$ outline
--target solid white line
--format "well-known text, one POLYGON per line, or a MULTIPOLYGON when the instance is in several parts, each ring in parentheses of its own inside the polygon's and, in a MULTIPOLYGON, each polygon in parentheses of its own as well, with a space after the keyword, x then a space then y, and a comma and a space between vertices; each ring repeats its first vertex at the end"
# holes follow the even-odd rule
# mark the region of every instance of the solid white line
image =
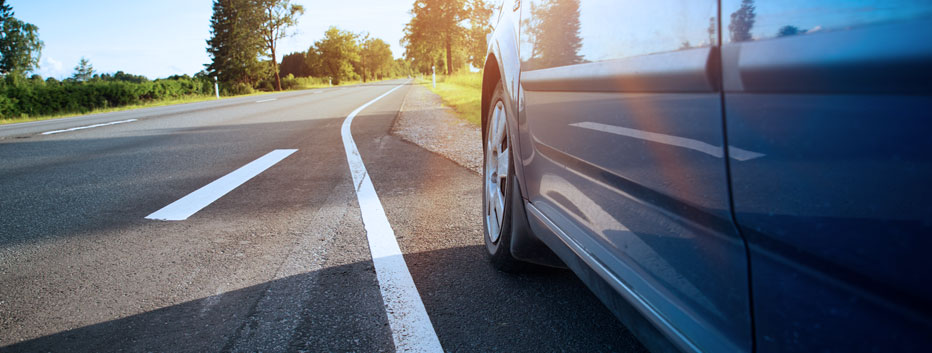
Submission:
POLYGON ((96 124, 92 125, 77 127, 66 129, 49 131, 41 133, 43 135, 48 135, 67 132, 73 131, 93 128, 112 125, 137 121, 137 119, 128 119, 126 120, 116 121, 112 122, 96 124))
POLYGON ((272 99, 267 99, 256 101, 254 102, 256 103, 260 103, 274 101, 278 99, 276 98, 270 98, 272 99))
POLYGON ((359 107, 348 115, 342 125, 341 133, 361 212, 377 277, 391 330, 396 352, 444 352, 407 267, 393 231, 359 153, 351 133, 351 124, 358 113, 370 105, 398 89, 400 85, 359 107))
POLYGON ((146 219, 170 221, 179 221, 184 220, 257 175, 297 151, 297 149, 281 149, 275 150, 240 168, 214 181, 180 199, 145 217, 146 219))
MULTIPOLYGON (((592 122, 582 122, 569 125, 572 126, 624 136, 690 149, 720 158, 724 158, 724 152, 722 147, 710 144, 697 140, 676 136, 650 132, 623 127, 592 122)), ((731 146, 729 146, 729 156, 734 159, 740 161, 745 161, 765 156, 765 154, 754 152, 731 146)))

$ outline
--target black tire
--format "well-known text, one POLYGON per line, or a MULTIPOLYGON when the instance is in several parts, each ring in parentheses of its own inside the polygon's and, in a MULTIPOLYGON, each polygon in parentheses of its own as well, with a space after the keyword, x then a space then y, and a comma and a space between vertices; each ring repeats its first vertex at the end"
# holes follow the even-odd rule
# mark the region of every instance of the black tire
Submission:
MULTIPOLYGON (((504 102, 504 94, 501 82, 499 82, 492 94, 483 134, 483 151, 484 155, 483 172, 483 198, 482 202, 484 239, 491 264, 497 269, 507 272, 522 272, 528 270, 532 265, 514 258, 511 251, 511 243, 516 231, 524 231, 519 227, 515 227, 516 217, 526 217, 518 183, 515 173, 514 156, 510 155, 507 174, 503 183, 504 209, 499 235, 493 242, 487 219, 489 214, 487 186, 489 182, 487 178, 488 165, 487 161, 489 152, 486 146, 490 133, 490 129, 492 125, 492 115, 498 102, 504 102)), ((511 144, 506 123, 505 134, 508 144, 511 144)), ((506 117, 510 114, 508 109, 504 109, 506 117)))

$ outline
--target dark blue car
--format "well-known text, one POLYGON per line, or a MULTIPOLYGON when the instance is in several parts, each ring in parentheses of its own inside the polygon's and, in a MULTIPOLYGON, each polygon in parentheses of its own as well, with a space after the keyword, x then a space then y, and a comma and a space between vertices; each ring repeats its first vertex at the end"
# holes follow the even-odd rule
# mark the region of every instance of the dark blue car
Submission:
POLYGON ((522 270, 530 263, 570 267, 651 350, 703 352, 932 352, 932 59, 932 0, 628 0, 505 0, 496 16, 483 82, 484 208, 487 246, 493 265, 506 271, 522 270))

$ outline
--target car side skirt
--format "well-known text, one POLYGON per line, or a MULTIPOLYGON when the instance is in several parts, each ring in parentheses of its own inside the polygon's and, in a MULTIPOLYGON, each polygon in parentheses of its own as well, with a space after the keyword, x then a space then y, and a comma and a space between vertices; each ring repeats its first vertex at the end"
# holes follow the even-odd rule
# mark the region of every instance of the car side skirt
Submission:
POLYGON ((652 352, 702 352, 699 348, 679 332, 644 301, 616 275, 610 271, 607 267, 592 256, 581 245, 566 234, 530 202, 525 202, 529 226, 534 235, 548 246, 587 286, 645 346, 652 352))

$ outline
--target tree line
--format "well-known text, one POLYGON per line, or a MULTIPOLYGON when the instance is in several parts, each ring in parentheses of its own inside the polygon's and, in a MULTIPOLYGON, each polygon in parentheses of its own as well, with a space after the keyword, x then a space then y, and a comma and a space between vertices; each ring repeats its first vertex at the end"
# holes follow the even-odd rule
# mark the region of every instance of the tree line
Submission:
POLYGON ((122 106, 156 100, 176 98, 192 95, 210 94, 212 88, 206 76, 176 76, 152 81, 143 76, 129 74, 119 71, 114 74, 98 74, 89 61, 83 57, 76 67, 73 75, 63 80, 53 78, 43 79, 40 75, 32 74, 38 67, 44 43, 40 40, 37 26, 17 19, 11 6, 4 0, 0 0, 0 76, 0 119, 6 118, 88 112, 96 109, 122 106))
POLYGON ((281 89, 281 77, 314 77, 324 79, 334 84, 349 80, 368 80, 430 72, 437 66, 440 73, 451 74, 470 65, 480 69, 484 63, 487 46, 487 37, 491 31, 492 5, 486 0, 415 0, 410 12, 412 19, 406 24, 401 42, 405 49, 404 59, 395 59, 387 42, 364 33, 354 33, 332 26, 324 34, 323 38, 309 46, 308 50, 286 54, 278 65, 276 46, 278 40, 293 34, 291 30, 305 10, 299 5, 292 5, 289 0, 214 0, 214 13, 211 20, 211 37, 208 41, 208 51, 213 61, 206 66, 209 75, 218 77, 223 86, 231 91, 240 92, 269 86, 268 80, 275 79, 275 89, 281 89))
POLYGON ((401 43, 405 50, 404 59, 395 59, 388 43, 367 33, 355 33, 332 26, 305 51, 289 53, 279 60, 279 41, 294 34, 294 28, 305 11, 304 7, 287 0, 213 0, 213 12, 210 21, 211 30, 206 49, 211 60, 202 71, 192 76, 180 75, 154 80, 120 71, 113 74, 96 72, 87 58, 82 58, 71 77, 61 80, 32 74, 38 67, 44 43, 39 39, 38 26, 17 19, 11 6, 0 0, 0 118, 86 112, 97 109, 193 95, 212 94, 214 79, 218 79, 223 93, 229 95, 248 93, 257 89, 270 91, 294 88, 310 82, 339 84, 349 80, 370 80, 411 75, 417 73, 429 74, 434 66, 441 73, 451 74, 470 66, 481 68, 485 57, 487 35, 491 32, 492 6, 485 0, 415 0, 410 12, 412 17, 405 27, 401 43))
POLYGON ((288 0, 214 0, 211 22, 211 37, 207 42, 211 63, 206 65, 208 74, 217 77, 225 89, 235 92, 244 92, 269 86, 269 80, 274 80, 274 89, 282 90, 282 77, 315 77, 336 84, 349 80, 368 80, 409 74, 408 64, 403 60, 395 60, 388 43, 364 33, 354 33, 331 26, 324 34, 324 38, 312 44, 307 51, 290 53, 284 56, 280 64, 277 60, 277 42, 293 34, 292 28, 304 12, 303 6, 293 4, 288 0))
POLYGON ((405 57, 415 71, 428 74, 436 67, 439 73, 451 74, 470 65, 478 69, 483 67, 487 46, 487 37, 492 31, 491 25, 493 10, 492 4, 485 0, 415 0, 411 13, 412 19, 406 25, 401 43, 405 48, 405 57))

